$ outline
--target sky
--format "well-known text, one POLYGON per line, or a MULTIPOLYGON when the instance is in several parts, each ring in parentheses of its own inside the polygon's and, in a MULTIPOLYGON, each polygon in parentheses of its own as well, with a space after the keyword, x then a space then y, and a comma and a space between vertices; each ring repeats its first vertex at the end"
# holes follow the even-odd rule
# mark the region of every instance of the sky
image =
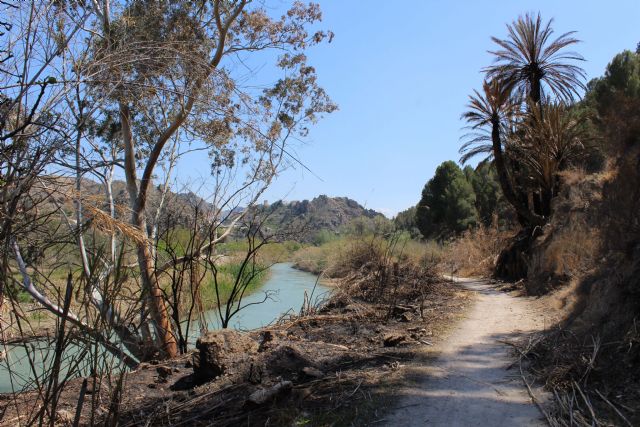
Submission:
MULTIPOLYGON (((481 69, 493 61, 488 51, 494 47, 490 36, 506 37, 506 24, 527 12, 540 12, 545 20, 553 17, 556 35, 574 30, 582 42, 574 49, 587 59, 582 65, 589 79, 603 75, 606 66, 615 54, 625 49, 635 50, 640 38, 640 0, 540 0, 462 1, 408 0, 401 2, 374 0, 317 0, 323 11, 323 27, 336 33, 332 43, 315 47, 308 52, 309 61, 317 70, 319 81, 339 107, 339 111, 327 116, 311 129, 309 137, 294 147, 295 155, 312 173, 299 166, 282 172, 263 197, 267 201, 311 199, 321 194, 349 197, 390 217, 418 202, 423 186, 432 176, 437 166, 445 160, 457 160, 464 123, 460 119, 471 91, 480 88, 483 77, 481 69)), ((178 174, 184 175, 207 165, 193 158, 180 163, 178 174)), ((285 0, 276 0, 276 4, 287 5, 285 0)))

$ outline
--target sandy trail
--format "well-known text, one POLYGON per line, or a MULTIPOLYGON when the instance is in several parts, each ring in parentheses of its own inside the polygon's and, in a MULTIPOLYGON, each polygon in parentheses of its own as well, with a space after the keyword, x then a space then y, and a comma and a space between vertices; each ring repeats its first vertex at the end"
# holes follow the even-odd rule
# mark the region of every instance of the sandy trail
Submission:
POLYGON ((476 292, 478 297, 466 318, 461 321, 449 338, 435 347, 437 357, 410 371, 409 377, 414 383, 400 390, 401 397, 397 405, 385 418, 386 426, 547 426, 541 413, 532 402, 522 381, 518 367, 506 370, 513 361, 512 349, 500 340, 512 340, 524 333, 543 329, 544 325, 549 325, 550 316, 538 309, 526 298, 516 298, 495 290, 485 281, 458 279, 459 284, 476 292))

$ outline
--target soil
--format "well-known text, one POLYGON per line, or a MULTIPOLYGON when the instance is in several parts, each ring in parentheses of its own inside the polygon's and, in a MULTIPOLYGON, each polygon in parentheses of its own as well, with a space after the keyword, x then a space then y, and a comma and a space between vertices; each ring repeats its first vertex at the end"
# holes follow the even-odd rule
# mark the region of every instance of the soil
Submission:
MULTIPOLYGON (((513 345, 533 332, 540 331, 554 323, 556 314, 548 309, 547 304, 530 298, 518 297, 497 290, 497 286, 483 280, 461 279, 459 284, 477 295, 475 303, 447 340, 420 355, 424 362, 412 368, 408 375, 414 381, 399 391, 400 398, 392 411, 384 418, 387 426, 411 426, 428 425, 439 426, 464 425, 509 426, 517 425, 536 426, 546 425, 543 414, 533 401, 524 381, 531 381, 522 375, 519 364, 514 363, 513 345)), ((545 405, 549 398, 538 388, 530 390, 539 405, 545 405)))

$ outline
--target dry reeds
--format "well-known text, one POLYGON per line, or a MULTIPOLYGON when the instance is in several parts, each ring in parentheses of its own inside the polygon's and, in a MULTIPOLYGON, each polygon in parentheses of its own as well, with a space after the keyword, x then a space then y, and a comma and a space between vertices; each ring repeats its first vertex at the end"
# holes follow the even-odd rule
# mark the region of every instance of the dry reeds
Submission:
POLYGON ((91 226, 107 234, 117 233, 139 244, 149 243, 147 235, 140 229, 132 225, 117 219, 106 213, 102 210, 91 205, 88 204, 83 206, 92 216, 91 226))
POLYGON ((488 277, 493 274, 496 259, 500 252, 505 246, 512 232, 505 230, 501 230, 496 224, 489 227, 481 225, 480 227, 465 232, 460 236, 449 242, 445 245, 439 267, 442 273, 461 276, 475 276, 488 277))
POLYGON ((617 398, 613 396, 610 390, 605 393, 599 391, 607 387, 603 380, 608 380, 620 367, 611 355, 617 352, 618 342, 604 342, 600 336, 592 335, 585 341, 569 329, 560 328, 550 332, 530 337, 527 345, 513 345, 520 355, 518 361, 526 360, 531 362, 531 370, 538 378, 543 380, 545 386, 553 395, 553 410, 546 415, 551 426, 572 427, 623 425, 634 426, 632 421, 638 414, 630 407, 622 403, 621 399, 628 399, 633 397, 617 393, 617 398))

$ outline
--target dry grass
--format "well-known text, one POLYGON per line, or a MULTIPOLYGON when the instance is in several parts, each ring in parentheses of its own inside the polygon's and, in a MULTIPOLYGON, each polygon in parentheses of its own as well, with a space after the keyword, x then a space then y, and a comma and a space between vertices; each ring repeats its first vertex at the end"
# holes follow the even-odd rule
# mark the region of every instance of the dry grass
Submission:
POLYGON ((554 406, 550 414, 550 425, 555 426, 601 426, 624 425, 633 426, 640 422, 640 413, 636 410, 640 397, 637 385, 639 380, 632 372, 629 351, 638 356, 637 346, 638 332, 637 328, 630 330, 622 341, 612 341, 601 337, 596 329, 592 330, 593 334, 575 331, 569 328, 558 328, 539 336, 533 337, 527 347, 520 349, 520 354, 531 362, 530 369, 545 385, 546 389, 552 393, 554 406))
POLYGON ((442 261, 443 255, 443 246, 434 241, 428 241, 406 240, 399 245, 398 255, 397 257, 399 261, 406 262, 418 266, 436 266, 442 261))
POLYGON ((557 281, 563 282, 582 277, 593 268, 599 255, 601 243, 600 230, 588 226, 584 220, 580 218, 555 231, 543 250, 533 252, 529 264, 530 279, 547 280, 553 278, 557 281))
POLYGON ((441 273, 468 277, 473 276, 488 277, 492 275, 496 259, 500 252, 506 245, 507 240, 512 236, 513 232, 506 230, 501 230, 496 225, 489 227, 481 226, 475 229, 467 231, 457 238, 447 243, 444 248, 439 266, 441 273))
POLYGON ((394 235, 383 237, 373 235, 359 238, 353 237, 347 237, 332 241, 319 246, 311 246, 303 248, 294 253, 293 259, 296 268, 332 278, 341 278, 358 269, 364 264, 373 260, 379 261, 383 258, 388 262, 398 262, 410 264, 417 266, 433 266, 438 264, 442 257, 442 247, 434 241, 423 242, 411 239, 403 234, 394 235))
POLYGON ((293 261, 296 268, 316 274, 324 273, 325 277, 338 277, 338 273, 336 270, 336 264, 341 258, 347 244, 346 238, 340 240, 332 241, 319 246, 309 246, 301 249, 295 252, 293 257, 293 261))
POLYGON ((527 285, 528 291, 533 294, 541 294, 569 283, 577 283, 592 271, 602 256, 602 249, 604 241, 603 232, 606 223, 603 213, 603 187, 617 174, 609 169, 597 174, 588 174, 580 169, 566 170, 562 175, 562 192, 553 202, 554 213, 549 224, 544 227, 542 235, 535 241, 529 255, 527 285))

